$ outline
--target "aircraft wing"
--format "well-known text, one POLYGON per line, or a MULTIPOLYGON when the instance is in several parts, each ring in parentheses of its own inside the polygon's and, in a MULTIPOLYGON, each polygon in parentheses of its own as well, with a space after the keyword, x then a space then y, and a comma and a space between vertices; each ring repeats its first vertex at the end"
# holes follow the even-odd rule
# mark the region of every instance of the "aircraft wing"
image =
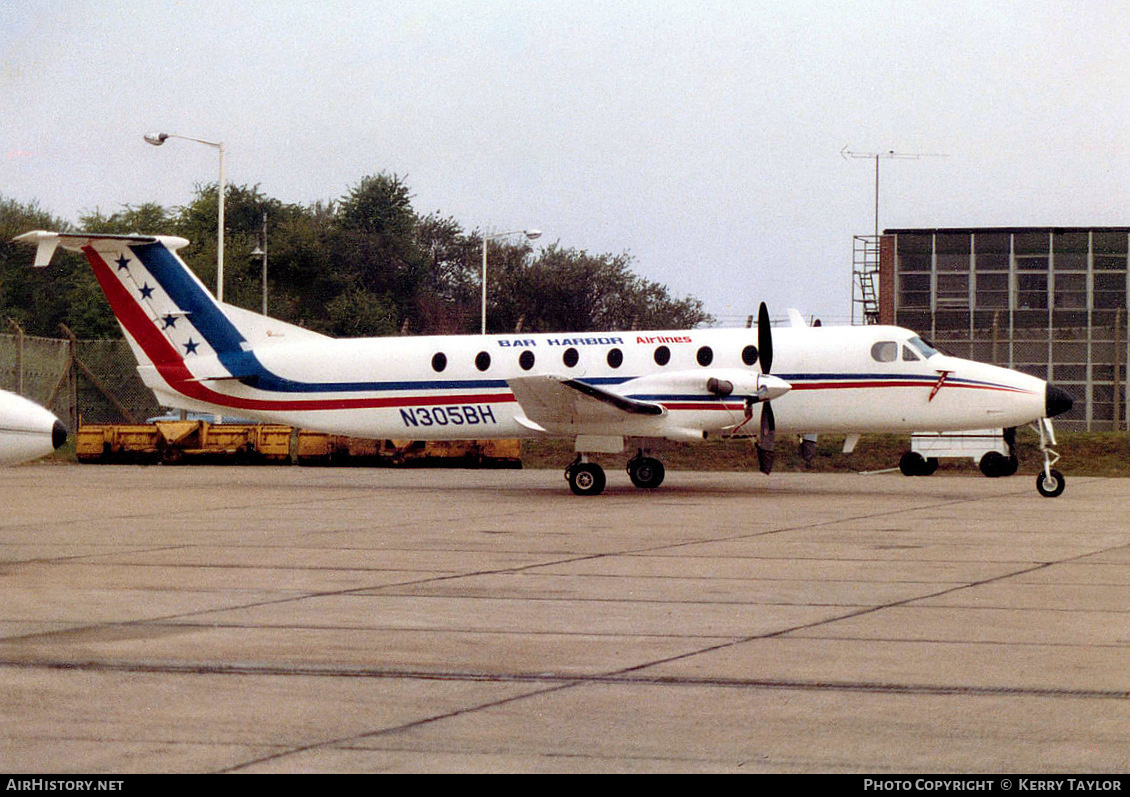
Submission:
POLYGON ((605 389, 574 379, 543 375, 512 378, 507 382, 527 419, 542 431, 565 431, 572 427, 600 424, 616 424, 638 416, 663 416, 667 411, 659 404, 631 399, 605 389))

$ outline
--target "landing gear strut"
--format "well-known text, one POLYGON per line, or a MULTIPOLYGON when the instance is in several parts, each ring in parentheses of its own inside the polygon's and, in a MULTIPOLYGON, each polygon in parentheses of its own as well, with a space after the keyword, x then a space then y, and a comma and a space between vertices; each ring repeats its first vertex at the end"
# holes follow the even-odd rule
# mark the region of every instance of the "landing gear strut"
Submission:
POLYGON ((1050 466, 1057 463, 1060 457, 1050 446, 1056 445, 1053 428, 1049 419, 1043 418, 1036 425, 1040 438, 1040 449, 1044 456, 1044 469, 1037 475, 1036 486, 1038 491, 1042 496, 1052 498, 1061 495, 1065 488, 1065 480, 1062 474, 1050 466))

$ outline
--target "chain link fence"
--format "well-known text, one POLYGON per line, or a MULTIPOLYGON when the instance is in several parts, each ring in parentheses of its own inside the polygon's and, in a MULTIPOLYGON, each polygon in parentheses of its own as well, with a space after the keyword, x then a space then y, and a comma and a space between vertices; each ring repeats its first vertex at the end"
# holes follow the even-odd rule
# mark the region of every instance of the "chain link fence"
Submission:
POLYGON ((73 431, 77 429, 80 421, 87 423, 137 423, 162 413, 153 394, 143 383, 136 371, 136 361, 126 340, 88 340, 43 338, 16 334, 0 334, 0 388, 20 394, 48 408, 73 431))

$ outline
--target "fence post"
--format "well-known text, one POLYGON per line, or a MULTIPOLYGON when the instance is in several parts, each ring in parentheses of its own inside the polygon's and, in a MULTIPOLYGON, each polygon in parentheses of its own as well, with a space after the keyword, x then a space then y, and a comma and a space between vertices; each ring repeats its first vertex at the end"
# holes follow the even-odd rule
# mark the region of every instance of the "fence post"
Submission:
POLYGON ((17 337, 16 360, 16 372, 17 388, 16 393, 24 395, 23 357, 24 337, 24 332, 15 319, 9 318, 9 324, 15 332, 17 337))

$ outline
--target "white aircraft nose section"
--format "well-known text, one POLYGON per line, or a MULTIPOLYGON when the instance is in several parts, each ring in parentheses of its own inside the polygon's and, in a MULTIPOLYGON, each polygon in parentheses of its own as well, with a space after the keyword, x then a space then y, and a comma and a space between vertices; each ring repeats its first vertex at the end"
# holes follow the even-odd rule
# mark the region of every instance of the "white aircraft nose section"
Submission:
POLYGON ((66 430, 55 416, 44 408, 14 393, 0 391, 0 465, 11 465, 39 458, 49 454, 66 441, 66 430))
POLYGON ((760 374, 758 378, 758 398, 762 401, 771 401, 780 397, 787 393, 791 388, 791 384, 784 380, 774 376, 766 374, 760 374))

